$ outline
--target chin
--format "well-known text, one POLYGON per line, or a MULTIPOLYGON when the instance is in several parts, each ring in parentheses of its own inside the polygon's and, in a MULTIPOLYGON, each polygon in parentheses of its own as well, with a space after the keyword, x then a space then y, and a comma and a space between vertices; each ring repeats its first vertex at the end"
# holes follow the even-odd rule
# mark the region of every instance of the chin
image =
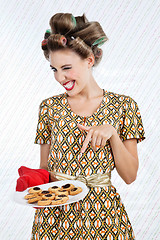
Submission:
POLYGON ((75 92, 67 91, 66 91, 68 96, 71 97, 75 96, 77 94, 75 92))

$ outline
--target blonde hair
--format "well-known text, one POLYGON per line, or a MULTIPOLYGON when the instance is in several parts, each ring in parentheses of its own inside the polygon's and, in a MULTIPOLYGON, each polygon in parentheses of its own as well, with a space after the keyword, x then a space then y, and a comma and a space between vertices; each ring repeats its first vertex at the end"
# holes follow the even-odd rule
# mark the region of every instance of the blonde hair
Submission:
POLYGON ((42 48, 45 56, 48 61, 49 59, 49 52, 58 50, 68 48, 72 50, 78 54, 83 60, 88 57, 92 54, 94 54, 95 60, 94 67, 101 61, 103 51, 99 47, 99 45, 107 41, 108 39, 101 26, 98 22, 89 22, 84 14, 81 16, 74 17, 71 13, 58 13, 52 16, 49 23, 51 27, 51 30, 46 31, 44 38, 46 39, 45 44, 42 48))

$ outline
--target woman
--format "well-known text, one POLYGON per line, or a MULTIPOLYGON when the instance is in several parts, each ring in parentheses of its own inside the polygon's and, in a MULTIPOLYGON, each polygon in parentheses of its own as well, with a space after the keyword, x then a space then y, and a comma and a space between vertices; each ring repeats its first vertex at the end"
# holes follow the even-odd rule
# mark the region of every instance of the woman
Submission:
POLYGON ((45 34, 45 40, 41 42, 45 57, 49 62, 55 78, 65 89, 65 93, 54 96, 43 101, 40 106, 39 118, 35 143, 40 144, 41 152, 40 168, 47 169, 50 173, 51 181, 56 181, 71 176, 81 176, 87 182, 88 177, 93 175, 94 179, 93 183, 88 182, 89 192, 83 201, 59 207, 40 209, 36 210, 32 233, 32 239, 86 239, 135 239, 134 234, 128 216, 122 203, 120 197, 115 188, 111 183, 111 171, 115 168, 123 180, 128 184, 132 183, 136 178, 138 167, 137 142, 144 140, 144 132, 140 113, 136 102, 130 97, 110 92, 100 88, 96 82, 92 74, 92 68, 100 62, 102 55, 102 51, 99 47, 108 39, 98 22, 88 22, 85 16, 75 18, 72 14, 66 14, 58 13, 50 19, 51 30, 47 30, 45 34))

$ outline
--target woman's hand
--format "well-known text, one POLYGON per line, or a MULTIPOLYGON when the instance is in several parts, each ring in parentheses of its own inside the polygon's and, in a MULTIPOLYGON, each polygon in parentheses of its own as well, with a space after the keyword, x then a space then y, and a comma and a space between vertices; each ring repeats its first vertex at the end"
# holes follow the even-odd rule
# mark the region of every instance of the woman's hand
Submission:
POLYGON ((136 178, 138 169, 138 164, 137 143, 137 139, 133 139, 125 140, 123 143, 117 133, 115 128, 109 124, 102 125, 100 126, 96 126, 90 127, 77 124, 79 128, 79 129, 87 131, 88 133, 81 149, 81 154, 82 152, 83 154, 87 147, 89 142, 91 141, 91 144, 94 150, 96 150, 96 147, 104 147, 106 143, 107 140, 110 140, 110 143, 112 150, 117 171, 123 180, 128 184, 132 183, 136 178))
POLYGON ((59 181, 55 176, 53 172, 49 172, 49 182, 52 182, 59 181))
POLYGON ((79 129, 87 131, 88 133, 86 137, 84 143, 83 141, 83 145, 81 149, 81 153, 84 153, 87 147, 89 142, 91 142, 92 147, 94 150, 95 152, 97 149, 97 147, 104 147, 106 143, 106 141, 110 139, 113 135, 117 134, 116 130, 115 129, 112 125, 108 124, 106 124, 99 126, 95 126, 89 127, 78 124, 76 125, 80 128, 79 129))

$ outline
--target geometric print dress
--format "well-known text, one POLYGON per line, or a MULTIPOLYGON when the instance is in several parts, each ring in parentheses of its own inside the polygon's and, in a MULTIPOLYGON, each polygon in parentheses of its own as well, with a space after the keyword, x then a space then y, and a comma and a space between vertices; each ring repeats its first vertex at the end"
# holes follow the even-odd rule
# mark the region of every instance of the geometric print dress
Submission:
MULTIPOLYGON (((87 126, 93 126, 105 124, 110 124, 115 127, 120 138, 123 141, 127 139, 136 138, 138 143, 144 139, 144 131, 141 116, 136 102, 128 96, 117 94, 103 90, 103 99, 99 107, 91 116, 85 117, 75 114, 70 107, 67 100, 67 93, 65 93, 45 99, 40 105, 39 116, 35 141, 36 144, 51 144, 48 160, 48 171, 54 171, 71 175, 76 176, 80 174, 86 176, 99 173, 106 173, 111 172, 115 167, 115 163, 109 140, 105 146, 94 151, 89 143, 88 147, 80 158, 80 150, 87 133, 81 130, 77 127, 77 123, 87 126)), ((115 187, 113 185, 105 187, 89 187, 89 192, 83 200, 67 205, 55 207, 48 207, 36 210, 32 230, 32 240, 49 240, 53 239, 60 240, 131 240, 135 239, 134 233, 129 219, 124 206, 118 193, 115 187)))

